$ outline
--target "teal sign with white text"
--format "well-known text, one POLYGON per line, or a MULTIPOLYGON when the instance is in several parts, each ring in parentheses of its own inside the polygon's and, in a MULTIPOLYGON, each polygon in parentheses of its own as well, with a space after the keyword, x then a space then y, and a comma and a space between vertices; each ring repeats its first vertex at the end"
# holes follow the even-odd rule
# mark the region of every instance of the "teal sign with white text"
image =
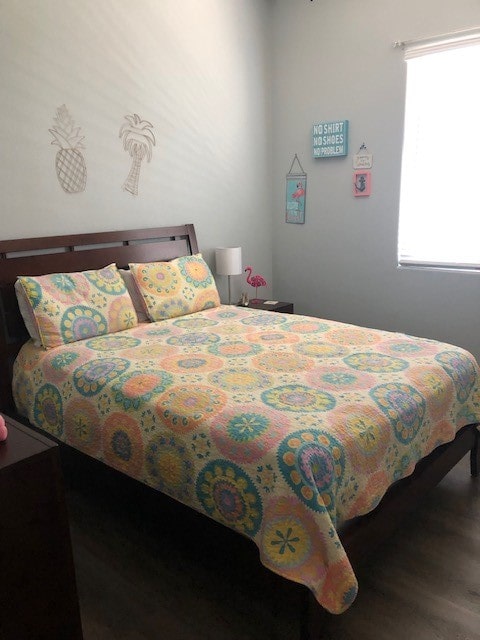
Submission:
POLYGON ((348 154, 348 120, 340 120, 342 121, 324 122, 313 125, 312 133, 313 153, 313 158, 322 158, 340 156, 344 156, 348 154))

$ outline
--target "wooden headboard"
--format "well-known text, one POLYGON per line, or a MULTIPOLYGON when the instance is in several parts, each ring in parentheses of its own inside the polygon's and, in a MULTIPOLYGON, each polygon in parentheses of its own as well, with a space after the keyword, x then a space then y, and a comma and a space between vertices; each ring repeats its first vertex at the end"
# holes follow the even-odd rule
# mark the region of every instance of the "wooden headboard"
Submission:
POLYGON ((18 275, 29 275, 33 276, 51 273, 81 271, 101 268, 111 263, 115 263, 120 267, 125 267, 131 262, 147 262, 161 260, 170 260, 183 255, 191 255, 199 252, 194 228, 192 224, 178 226, 46 237, 5 240, 0 240, 0 410, 8 414, 14 409, 11 388, 13 362, 21 346, 29 338, 19 311, 14 290, 14 284, 18 275))

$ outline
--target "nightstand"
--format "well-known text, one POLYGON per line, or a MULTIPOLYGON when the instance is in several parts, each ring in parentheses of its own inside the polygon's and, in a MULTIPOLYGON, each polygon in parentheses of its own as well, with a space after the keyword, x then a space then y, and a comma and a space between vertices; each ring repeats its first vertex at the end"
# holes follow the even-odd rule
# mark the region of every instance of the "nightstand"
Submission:
POLYGON ((5 640, 16 640, 23 638, 70 640, 83 639, 76 586, 71 542, 59 455, 58 445, 8 417, 4 416, 8 431, 8 439, 0 445, 0 612, 0 639, 5 640))
MULTIPOLYGON (((294 306, 292 302, 287 302, 277 301, 275 305, 270 304, 270 305, 265 304, 266 300, 262 299, 257 301, 250 301, 248 305, 244 308, 258 309, 284 313, 294 314, 294 306)), ((242 304, 238 306, 243 306, 242 304)))

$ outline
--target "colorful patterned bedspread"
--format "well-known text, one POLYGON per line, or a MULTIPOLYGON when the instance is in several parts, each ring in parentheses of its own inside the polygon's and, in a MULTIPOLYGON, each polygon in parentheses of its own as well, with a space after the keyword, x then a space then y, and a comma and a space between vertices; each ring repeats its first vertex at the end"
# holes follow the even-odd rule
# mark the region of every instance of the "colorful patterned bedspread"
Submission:
POLYGON ((391 483, 411 473, 416 462, 439 444, 452 440, 458 428, 480 420, 479 372, 473 356, 459 348, 437 342, 312 318, 223 306, 180 318, 140 325, 136 328, 43 351, 29 342, 23 347, 15 365, 14 394, 19 412, 46 432, 200 511, 256 541, 262 562, 274 572, 308 586, 326 609, 337 614, 348 608, 357 594, 357 582, 335 529, 341 521, 373 510, 391 483))

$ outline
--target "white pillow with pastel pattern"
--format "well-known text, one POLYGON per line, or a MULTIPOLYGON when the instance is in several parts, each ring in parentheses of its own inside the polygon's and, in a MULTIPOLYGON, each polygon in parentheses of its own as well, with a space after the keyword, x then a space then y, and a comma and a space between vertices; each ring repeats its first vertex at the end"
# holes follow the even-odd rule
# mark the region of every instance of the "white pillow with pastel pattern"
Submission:
POLYGON ((148 315, 152 321, 157 321, 189 314, 221 305, 214 278, 209 268, 200 253, 190 256, 185 256, 166 262, 136 263, 129 265, 131 271, 145 302, 148 315))
POLYGON ((133 304, 124 282, 115 264, 111 264, 102 269, 72 273, 61 273, 38 276, 19 276, 18 281, 23 288, 31 307, 42 345, 46 349, 84 339, 115 332, 137 326, 137 317, 133 304))

